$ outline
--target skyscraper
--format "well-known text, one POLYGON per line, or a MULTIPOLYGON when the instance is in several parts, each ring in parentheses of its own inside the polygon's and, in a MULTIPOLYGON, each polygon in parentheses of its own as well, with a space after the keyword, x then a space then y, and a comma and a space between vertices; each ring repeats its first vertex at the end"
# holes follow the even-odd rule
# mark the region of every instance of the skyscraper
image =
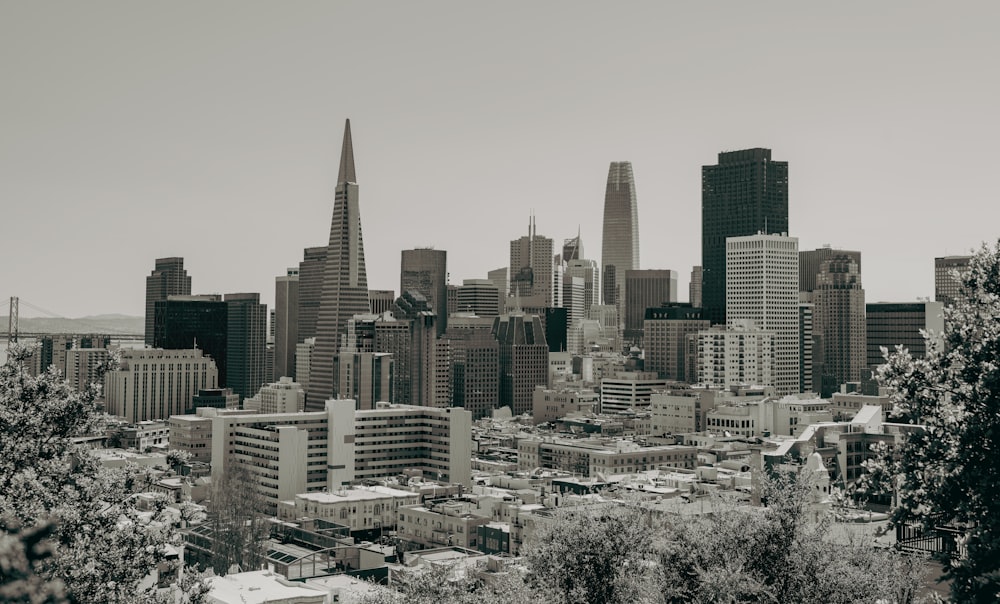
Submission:
POLYGON ((537 306, 553 306, 553 239, 537 235, 535 222, 533 216, 530 221, 528 234, 510 242, 510 294, 531 300, 522 300, 522 304, 537 306))
POLYGON ((233 293, 225 295, 224 299, 227 310, 227 373, 225 386, 231 388, 242 400, 256 395, 262 385, 268 382, 265 373, 265 346, 267 327, 267 306, 259 302, 259 293, 233 293))
POLYGON ((297 342, 301 343, 310 338, 314 338, 316 334, 317 319, 322 291, 327 252, 327 246, 319 246, 310 248, 305 248, 302 262, 299 263, 299 285, 297 319, 298 323, 297 332, 297 342))
POLYGON ((533 315, 514 314, 498 317, 493 321, 492 334, 499 344, 499 406, 510 406, 514 414, 531 413, 534 388, 539 385, 546 385, 548 381, 548 355, 549 351, 540 317, 533 315))
POLYGON ((334 395, 334 357, 338 352, 341 336, 345 333, 347 322, 354 314, 366 314, 370 311, 359 205, 359 189, 356 175, 350 124, 349 119, 346 122, 328 246, 322 284, 322 291, 317 319, 315 349, 312 356, 307 397, 307 410, 321 410, 326 400, 334 395))
POLYGON ((155 259, 155 267, 146 280, 145 344, 153 347, 154 331, 155 303, 166 299, 171 295, 191 295, 191 278, 183 267, 183 258, 179 257, 155 259))
POLYGON ((625 271, 639 269, 639 239, 636 192, 631 161, 611 162, 607 181, 605 198, 602 242, 603 304, 618 305, 624 292, 625 271))
POLYGON ((425 297, 431 310, 437 315, 437 323, 438 335, 444 334, 447 323, 448 311, 446 303, 447 297, 447 252, 443 250, 435 250, 428 247, 401 251, 400 290, 401 295, 408 291, 417 291, 425 297))
POLYGON ((726 264, 727 268, 726 295, 727 325, 731 326, 752 320, 754 327, 774 333, 774 384, 777 394, 794 394, 800 391, 799 341, 798 238, 779 235, 758 234, 744 237, 728 237, 726 244, 726 264))
POLYGON ((963 272, 967 271, 972 256, 949 256, 935 258, 935 301, 941 302, 946 306, 951 306, 962 297, 962 285, 960 277, 963 272))
POLYGON ((625 288, 625 316, 624 323, 625 327, 624 336, 627 344, 632 344, 641 346, 643 338, 643 324, 647 309, 659 307, 668 303, 677 302, 677 271, 669 270, 647 269, 645 270, 630 270, 623 273, 625 288))
POLYGON ((702 298, 703 316, 715 324, 726 323, 727 285, 726 238, 753 235, 759 232, 770 234, 788 232, 788 163, 771 161, 771 150, 762 148, 745 150, 718 153, 718 165, 702 166, 702 251, 703 285, 702 298))
POLYGON ((866 337, 865 294, 862 284, 859 264, 852 255, 840 254, 823 261, 816 276, 816 288, 811 295, 814 303, 813 333, 822 339, 822 365, 820 369, 821 383, 812 385, 823 397, 830 397, 842 383, 860 381, 866 366, 866 337))
POLYGON ((273 325, 274 335, 274 373, 276 378, 286 377, 295 378, 295 349, 298 342, 299 280, 299 268, 287 269, 287 274, 276 278, 275 304, 273 325))

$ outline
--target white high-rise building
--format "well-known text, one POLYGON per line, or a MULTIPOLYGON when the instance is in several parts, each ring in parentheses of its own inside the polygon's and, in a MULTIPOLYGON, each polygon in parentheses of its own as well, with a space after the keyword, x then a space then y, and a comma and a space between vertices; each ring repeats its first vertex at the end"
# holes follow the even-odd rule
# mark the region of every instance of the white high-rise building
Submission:
POLYGON ((698 332, 696 360, 699 384, 708 388, 729 389, 735 386, 774 386, 774 334, 755 327, 751 321, 734 322, 725 327, 718 326, 698 332))
POLYGON ((172 415, 181 414, 191 407, 192 399, 202 389, 216 388, 218 384, 218 372, 215 361, 197 349, 180 350, 147 349, 123 350, 119 369, 106 373, 105 382, 106 409, 108 413, 124 417, 131 423, 152 420, 166 420, 172 415))
POLYGON ((743 321, 752 321, 755 327, 774 333, 774 386, 778 395, 798 393, 800 389, 799 378, 799 266, 798 239, 784 234, 758 234, 749 236, 726 238, 726 316, 728 325, 747 325, 743 321))
POLYGON ((244 401, 244 408, 262 413, 293 413, 303 411, 305 402, 305 391, 302 385, 287 377, 282 377, 276 382, 262 386, 255 396, 244 401))

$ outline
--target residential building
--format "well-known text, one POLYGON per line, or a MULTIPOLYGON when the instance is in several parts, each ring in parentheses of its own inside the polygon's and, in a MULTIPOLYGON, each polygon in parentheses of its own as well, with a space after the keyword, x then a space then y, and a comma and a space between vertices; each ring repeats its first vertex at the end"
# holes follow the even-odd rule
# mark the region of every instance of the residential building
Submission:
POLYGON ((784 235, 757 234, 743 237, 730 237, 726 243, 726 314, 729 324, 751 320, 756 327, 773 333, 774 355, 773 359, 774 385, 778 394, 794 394, 800 391, 799 370, 799 296, 798 239, 784 235))
POLYGON ((244 408, 265 414, 284 413, 292 413, 304 411, 305 399, 305 392, 301 385, 286 377, 282 377, 276 382, 262 386, 256 395, 244 401, 244 408))
POLYGON ((753 385, 760 386, 774 386, 774 333, 757 328, 751 321, 735 321, 728 327, 716 326, 697 333, 697 353, 698 383, 706 388, 727 389, 734 387, 753 385))
POLYGON ((146 279, 145 344, 150 347, 154 346, 154 331, 155 303, 166 299, 171 295, 191 295, 191 280, 183 266, 183 258, 178 257, 156 259, 154 269, 146 279))
POLYGON ((458 547, 473 549, 478 547, 478 527, 492 522, 492 510, 484 510, 476 506, 474 502, 462 499, 445 499, 426 502, 422 504, 402 507, 398 510, 397 531, 400 540, 419 548, 458 547))
POLYGON ((101 384, 101 367, 108 361, 109 355, 107 348, 74 348, 65 351, 66 358, 65 365, 65 378, 76 391, 82 392, 92 384, 101 384))
POLYGON ((590 388, 577 388, 563 387, 558 389, 541 386, 537 386, 533 394, 532 411, 532 423, 536 425, 557 420, 572 414, 587 414, 596 413, 600 405, 599 395, 590 388))
POLYGON ((518 469, 528 471, 540 468, 567 471, 587 477, 594 477, 641 472, 665 466, 694 469, 697 461, 697 451, 696 447, 671 445, 644 447, 632 441, 593 438, 587 439, 567 439, 546 437, 522 439, 518 441, 518 469))
POLYGON ((295 520, 305 518, 318 518, 330 521, 350 528, 352 535, 360 533, 364 536, 370 538, 381 531, 395 530, 397 526, 397 515, 402 507, 416 505, 420 503, 420 493, 378 485, 370 486, 362 486, 358 485, 326 492, 317 492, 296 494, 293 500, 280 502, 278 508, 278 517, 283 520, 295 520))
POLYGON ((788 162, 772 161, 770 149, 757 148, 718 153, 718 164, 702 166, 702 305, 705 317, 715 324, 725 324, 727 320, 727 238, 749 236, 762 232, 766 234, 788 232, 788 162))

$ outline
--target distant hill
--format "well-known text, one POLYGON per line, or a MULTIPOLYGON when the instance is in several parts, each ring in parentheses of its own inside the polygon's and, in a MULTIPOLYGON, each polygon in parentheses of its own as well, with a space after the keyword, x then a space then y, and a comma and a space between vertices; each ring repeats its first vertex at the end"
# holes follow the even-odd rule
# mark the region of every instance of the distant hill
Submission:
MULTIPOLYGON (((120 334, 144 334, 144 317, 139 317, 117 314, 104 314, 73 319, 65 318, 23 317, 19 318, 19 333, 98 333, 111 335, 120 334)), ((8 317, 4 316, 0 318, 0 337, 7 336, 8 317)))

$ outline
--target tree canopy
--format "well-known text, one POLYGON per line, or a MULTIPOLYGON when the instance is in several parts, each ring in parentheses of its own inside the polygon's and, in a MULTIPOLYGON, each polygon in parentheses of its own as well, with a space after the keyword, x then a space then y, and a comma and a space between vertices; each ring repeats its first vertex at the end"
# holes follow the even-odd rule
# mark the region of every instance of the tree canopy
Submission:
POLYGON ((888 475, 896 476, 898 504, 893 513, 894 522, 920 521, 928 531, 946 523, 965 531, 964 545, 957 555, 946 558, 945 575, 951 582, 952 596, 957 601, 996 601, 1000 596, 1000 242, 992 246, 983 245, 960 275, 963 293, 953 305, 944 309, 944 334, 925 334, 927 353, 924 358, 915 358, 901 347, 889 355, 877 374, 882 385, 888 387, 897 411, 909 422, 925 428, 910 435, 898 449, 879 463, 888 475))
MULTIPOLYGON (((124 603, 157 601, 157 593, 149 575, 154 569, 170 572, 176 564, 170 560, 171 546, 179 544, 175 515, 167 509, 165 499, 153 499, 153 509, 144 511, 137 508, 135 494, 150 485, 150 473, 135 467, 112 469, 103 466, 91 450, 73 440, 101 429, 97 403, 100 386, 92 385, 80 393, 70 386, 54 368, 34 377, 25 367, 33 349, 15 346, 10 349, 8 360, 0 369, 0 518, 7 530, 0 551, 0 589, 31 585, 20 602, 93 602, 124 603)), ((197 598, 200 587, 188 594, 197 598)))

